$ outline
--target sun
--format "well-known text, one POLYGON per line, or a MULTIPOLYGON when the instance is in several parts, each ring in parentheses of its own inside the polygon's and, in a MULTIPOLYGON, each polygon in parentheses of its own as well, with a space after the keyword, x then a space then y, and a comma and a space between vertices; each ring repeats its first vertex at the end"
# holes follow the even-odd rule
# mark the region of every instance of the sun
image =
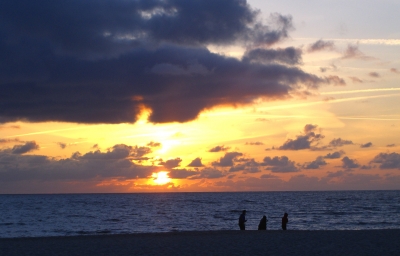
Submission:
POLYGON ((168 172, 164 171, 160 171, 160 172, 152 174, 153 182, 159 185, 162 185, 167 183, 171 181, 170 177, 168 176, 168 172))

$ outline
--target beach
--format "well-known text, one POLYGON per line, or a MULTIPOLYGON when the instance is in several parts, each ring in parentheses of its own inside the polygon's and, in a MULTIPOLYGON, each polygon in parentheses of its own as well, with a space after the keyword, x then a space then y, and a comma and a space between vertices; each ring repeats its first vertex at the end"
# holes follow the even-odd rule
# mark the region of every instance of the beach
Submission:
POLYGON ((305 255, 397 255, 400 251, 400 229, 389 229, 387 230, 355 230, 309 231, 289 230, 285 231, 277 230, 258 231, 254 230, 239 231, 195 231, 156 233, 149 233, 114 235, 77 236, 17 238, 0 238, 0 254, 4 256, 39 255, 43 256, 50 255, 169 255, 305 255))

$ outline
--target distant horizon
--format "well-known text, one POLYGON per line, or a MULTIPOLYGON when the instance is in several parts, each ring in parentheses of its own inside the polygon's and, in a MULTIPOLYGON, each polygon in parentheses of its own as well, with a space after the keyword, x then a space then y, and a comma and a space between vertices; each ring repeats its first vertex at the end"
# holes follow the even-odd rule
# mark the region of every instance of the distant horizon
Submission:
POLYGON ((121 194, 151 194, 174 193, 254 193, 285 192, 352 192, 375 191, 399 191, 399 189, 381 189, 383 190, 378 189, 376 190, 372 189, 370 190, 315 190, 293 191, 214 191, 216 192, 210 191, 192 191, 194 192, 188 191, 165 191, 159 192, 161 191, 151 192, 114 192, 109 193, 105 192, 99 193, 39 193, 23 194, 25 193, 17 194, 0 194, 1 195, 72 195, 85 194, 89 195, 114 194, 114 195, 121 194))

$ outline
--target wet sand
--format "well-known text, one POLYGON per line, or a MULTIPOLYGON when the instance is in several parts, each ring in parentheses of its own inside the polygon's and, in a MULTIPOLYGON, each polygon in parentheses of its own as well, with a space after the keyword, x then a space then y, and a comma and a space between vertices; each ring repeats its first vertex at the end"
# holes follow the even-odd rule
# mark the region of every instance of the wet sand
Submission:
POLYGON ((194 232, 155 233, 115 235, 81 236, 26 238, 0 238, 0 255, 5 256, 14 255, 18 256, 29 255, 39 255, 43 256, 50 255, 134 255, 398 255, 400 251, 400 228, 391 230, 323 231, 279 231, 275 230, 259 231, 216 231, 194 232))

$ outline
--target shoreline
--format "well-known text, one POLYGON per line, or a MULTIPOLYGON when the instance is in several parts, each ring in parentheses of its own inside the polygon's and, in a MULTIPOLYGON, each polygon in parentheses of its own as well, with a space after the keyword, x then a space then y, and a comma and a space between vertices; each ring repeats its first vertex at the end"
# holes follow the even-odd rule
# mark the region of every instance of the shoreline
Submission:
POLYGON ((397 240, 400 236, 400 229, 384 229, 382 230, 269 230, 264 231, 252 230, 241 231, 237 230, 215 231, 191 231, 156 233, 115 234, 43 237, 0 238, 0 248, 3 256, 25 255, 150 255, 282 255, 394 255, 400 251, 400 244, 397 240))

